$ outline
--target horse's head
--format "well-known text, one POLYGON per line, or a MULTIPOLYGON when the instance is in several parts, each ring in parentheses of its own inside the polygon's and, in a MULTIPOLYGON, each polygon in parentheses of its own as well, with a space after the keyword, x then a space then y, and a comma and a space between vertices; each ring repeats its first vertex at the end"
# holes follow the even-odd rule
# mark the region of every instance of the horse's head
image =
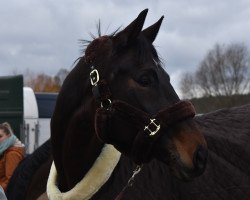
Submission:
POLYGON ((85 52, 85 59, 89 66, 92 66, 91 77, 93 88, 94 99, 102 104, 102 108, 97 109, 96 116, 96 131, 100 139, 105 142, 113 144, 119 151, 129 156, 137 163, 143 163, 155 158, 167 164, 174 172, 176 176, 184 180, 188 180, 203 173, 205 168, 208 154, 206 143, 203 136, 193 120, 194 110, 191 103, 186 101, 181 101, 170 83, 170 77, 163 69, 155 48, 152 44, 156 37, 160 27, 163 17, 156 23, 142 31, 142 29, 147 12, 145 9, 134 21, 123 30, 111 36, 103 36, 96 39, 90 43, 85 52))

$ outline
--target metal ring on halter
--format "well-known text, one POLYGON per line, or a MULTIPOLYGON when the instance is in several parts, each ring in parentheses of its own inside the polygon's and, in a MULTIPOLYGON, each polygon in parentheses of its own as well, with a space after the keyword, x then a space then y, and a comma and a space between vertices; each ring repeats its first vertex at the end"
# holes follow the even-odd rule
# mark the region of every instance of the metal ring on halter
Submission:
POLYGON ((105 108, 108 109, 112 103, 113 102, 109 99, 107 99, 101 102, 101 108, 105 108))

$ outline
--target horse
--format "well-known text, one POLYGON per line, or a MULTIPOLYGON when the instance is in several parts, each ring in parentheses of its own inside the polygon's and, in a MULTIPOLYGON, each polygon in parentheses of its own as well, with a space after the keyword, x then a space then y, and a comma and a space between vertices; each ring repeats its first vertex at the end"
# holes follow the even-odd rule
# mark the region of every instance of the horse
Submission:
MULTIPOLYGON (((52 153, 54 161, 52 167, 47 188, 49 198, 98 199, 114 199, 125 186, 131 172, 136 169, 134 175, 141 169, 141 175, 150 171, 151 176, 154 177, 153 168, 158 168, 153 160, 161 161, 160 168, 164 172, 167 165, 174 175, 184 181, 191 180, 204 172, 208 156, 207 144, 201 132, 193 119, 195 112, 194 108, 189 101, 181 101, 170 83, 170 77, 163 68, 159 57, 153 43, 157 35, 162 22, 163 16, 154 24, 142 31, 143 26, 148 10, 146 9, 139 14, 137 18, 121 31, 109 35, 101 36, 93 40, 87 47, 83 56, 66 78, 59 93, 53 115, 51 119, 51 137, 52 153), (52 187, 56 178, 57 187, 52 187), (144 165, 152 162, 152 165, 144 165)), ((149 185, 153 188, 158 188, 160 184, 148 184, 141 178, 140 186, 141 192, 124 192, 123 199, 135 199, 140 196, 140 199, 160 199, 160 195, 149 196, 145 191, 149 185)), ((162 186, 159 195, 167 188, 162 186)), ((164 185, 164 181, 158 176, 160 182, 164 185)))
MULTIPOLYGON (((195 111, 190 101, 181 101, 171 85, 169 76, 163 68, 159 57, 153 45, 162 22, 163 16, 157 22, 146 29, 142 30, 147 10, 143 10, 134 21, 121 31, 107 36, 100 36, 92 41, 85 50, 85 55, 81 58, 65 80, 58 97, 54 113, 51 122, 51 141, 47 142, 44 148, 47 152, 37 168, 29 176, 31 180, 26 185, 24 199, 37 199, 40 195, 45 196, 47 181, 47 194, 50 199, 90 199, 95 200, 120 199, 173 200, 248 199, 250 192, 250 151, 249 147, 250 137, 250 105, 229 109, 224 109, 195 117, 195 111)), ((19 181, 14 174, 13 179, 17 189, 19 181)), ((27 167, 23 167, 18 177, 23 177, 22 171, 27 167)), ((17 197, 11 199, 21 199, 17 197)))

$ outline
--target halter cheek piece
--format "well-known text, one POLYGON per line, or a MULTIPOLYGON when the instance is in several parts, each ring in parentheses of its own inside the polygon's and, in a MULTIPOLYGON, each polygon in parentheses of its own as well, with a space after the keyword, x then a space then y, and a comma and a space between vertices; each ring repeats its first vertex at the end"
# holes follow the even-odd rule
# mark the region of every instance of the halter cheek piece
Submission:
POLYGON ((97 104, 101 106, 96 110, 95 121, 95 128, 97 136, 101 141, 105 143, 109 143, 110 141, 105 131, 108 127, 108 120, 117 115, 121 116, 135 126, 138 132, 134 139, 132 146, 131 152, 130 152, 133 159, 136 164, 140 164, 145 163, 150 161, 152 157, 152 149, 155 143, 160 136, 166 132, 166 129, 173 124, 179 122, 188 118, 193 118, 195 115, 195 111, 193 106, 191 102, 187 101, 180 101, 176 103, 169 107, 166 107, 161 110, 155 115, 151 115, 123 101, 117 100, 111 100, 111 93, 107 83, 104 79, 100 80, 99 72, 92 65, 90 75, 90 83, 91 81, 93 95, 97 104))

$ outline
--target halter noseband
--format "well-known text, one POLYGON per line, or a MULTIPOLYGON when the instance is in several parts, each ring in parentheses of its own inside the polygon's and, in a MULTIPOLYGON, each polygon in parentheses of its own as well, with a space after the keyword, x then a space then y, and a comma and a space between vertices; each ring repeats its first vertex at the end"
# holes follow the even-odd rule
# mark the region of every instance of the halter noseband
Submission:
POLYGON ((95 121, 95 128, 97 136, 101 141, 105 143, 109 143, 109 139, 107 135, 105 135, 105 131, 107 127, 107 122, 112 116, 117 114, 121 116, 127 120, 134 125, 139 130, 133 141, 131 152, 131 156, 136 164, 140 164, 148 162, 151 160, 152 149, 157 139, 165 132, 167 128, 173 124, 181 121, 188 118, 193 118, 195 114, 194 107, 190 101, 180 101, 176 103, 171 106, 164 108, 155 115, 151 115, 123 101, 117 100, 111 100, 111 93, 107 83, 104 79, 100 80, 99 72, 92 65, 90 75, 90 81, 92 86, 92 90, 95 101, 101 106, 96 110, 95 121))

